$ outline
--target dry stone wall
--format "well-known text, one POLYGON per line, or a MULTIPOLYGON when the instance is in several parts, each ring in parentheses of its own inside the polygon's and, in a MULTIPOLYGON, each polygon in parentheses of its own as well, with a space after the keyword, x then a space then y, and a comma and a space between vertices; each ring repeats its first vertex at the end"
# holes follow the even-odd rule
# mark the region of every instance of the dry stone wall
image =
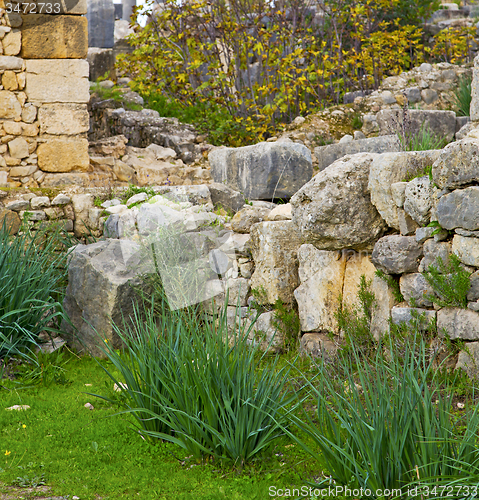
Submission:
POLYGON ((3 54, 0 60, 1 83, 0 100, 1 141, 0 152, 0 186, 11 188, 27 188, 50 187, 60 184, 57 173, 70 176, 71 184, 85 184, 82 175, 90 169, 87 135, 89 124, 87 105, 89 99, 88 64, 86 60, 88 45, 88 35, 86 15, 86 0, 69 1, 63 0, 49 4, 32 2, 28 4, 2 3, 2 38, 3 54))

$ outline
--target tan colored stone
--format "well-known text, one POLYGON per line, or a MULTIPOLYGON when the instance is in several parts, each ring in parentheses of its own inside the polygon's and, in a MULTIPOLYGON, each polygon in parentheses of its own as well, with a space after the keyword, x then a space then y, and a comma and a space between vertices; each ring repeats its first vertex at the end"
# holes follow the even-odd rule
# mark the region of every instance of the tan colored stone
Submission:
POLYGON ((19 215, 17 213, 10 210, 0 208, 0 227, 4 226, 7 231, 13 234, 16 234, 20 228, 21 222, 19 215))
POLYGON ((306 332, 323 330, 332 331, 337 331, 338 327, 335 314, 340 304, 340 298, 343 287, 346 260, 340 251, 317 250, 313 245, 305 244, 298 249, 299 269, 299 274, 302 284, 293 292, 298 304, 298 309, 301 325, 301 330, 306 332))
POLYGON ((33 137, 37 136, 39 132, 39 128, 37 123, 33 123, 27 124, 23 123, 21 127, 22 127, 23 135, 30 137, 33 137))
POLYGON ((33 165, 28 165, 26 166, 19 166, 11 168, 10 173, 10 177, 23 177, 28 176, 32 174, 36 171, 37 167, 33 165))
POLYGON ((87 173, 56 173, 54 174, 46 174, 44 178, 41 182, 42 187, 55 187, 76 186, 85 187, 89 186, 90 179, 87 173))
POLYGON ((62 15, 58 16, 35 14, 24 15, 22 28, 23 36, 21 52, 21 57, 29 59, 84 59, 87 57, 88 45, 88 30, 86 17, 62 15))
POLYGON ((29 156, 29 151, 28 144, 25 139, 21 137, 17 137, 17 138, 13 140, 8 143, 9 152, 11 157, 20 159, 25 158, 29 156))
POLYGON ((17 99, 23 109, 23 107, 25 104, 27 100, 27 96, 24 91, 17 93, 17 99))
POLYGON ((37 151, 38 157, 38 164, 41 170, 48 172, 68 172, 76 170, 85 171, 89 170, 88 141, 84 139, 63 138, 61 139, 53 139, 49 140, 45 143, 40 144, 37 151))
POLYGON ((120 160, 116 160, 113 168, 113 172, 119 181, 126 182, 132 182, 135 178, 135 170, 120 160))
POLYGON ((28 123, 32 123, 35 121, 37 114, 37 108, 28 102, 25 107, 22 109, 21 118, 23 122, 28 123))
POLYGON ((299 285, 297 251, 301 244, 301 235, 292 221, 279 221, 275 222, 261 222, 254 225, 251 230, 251 244, 253 256, 255 263, 255 271, 251 279, 251 287, 256 289, 265 288, 267 302, 273 304, 278 298, 284 302, 290 304, 294 302, 293 291, 299 285))
POLYGON ((38 119, 40 123, 41 132, 44 134, 59 135, 75 135, 88 132, 89 128, 89 115, 86 104, 47 104, 40 107, 38 111, 38 119))
POLYGON ((2 90, 0 93, 0 118, 5 119, 20 119, 22 110, 21 106, 16 97, 15 94, 9 91, 2 90))
POLYGON ((21 159, 17 158, 14 158, 10 156, 4 156, 4 160, 5 160, 7 166, 16 166, 21 164, 21 159))
POLYGON ((22 128, 21 124, 17 122, 6 121, 4 122, 3 123, 3 127, 5 131, 7 134, 16 135, 21 135, 22 133, 22 128))
POLYGON ((2 84, 5 90, 9 90, 13 91, 18 89, 18 84, 15 72, 10 70, 6 70, 8 71, 5 71, 2 77, 2 84))
POLYGON ((42 60, 26 60, 26 92, 29 100, 33 102, 54 103, 87 103, 89 100, 89 83, 88 79, 89 71, 89 66, 87 60, 44 59, 42 60))
POLYGON ((22 90, 25 88, 26 81, 26 77, 24 72, 22 72, 16 74, 17 84, 19 89, 22 90))
POLYGON ((358 293, 361 277, 363 274, 368 282, 373 279, 375 275, 376 269, 372 263, 368 254, 362 253, 351 252, 348 256, 345 269, 342 297, 343 297, 343 306, 350 308, 358 308, 360 304, 358 297, 358 293))
POLYGON ((390 332, 390 311, 397 303, 392 288, 381 278, 375 275, 372 282, 371 291, 374 293, 376 306, 373 308, 371 322, 371 333, 376 340, 380 340, 384 336, 390 332))
POLYGON ((22 33, 19 29, 15 29, 10 32, 6 34, 2 42, 5 56, 15 56, 19 54, 22 46, 22 33))
POLYGON ((32 154, 34 153, 37 147, 37 142, 35 139, 28 137, 26 139, 29 145, 29 153, 32 154))

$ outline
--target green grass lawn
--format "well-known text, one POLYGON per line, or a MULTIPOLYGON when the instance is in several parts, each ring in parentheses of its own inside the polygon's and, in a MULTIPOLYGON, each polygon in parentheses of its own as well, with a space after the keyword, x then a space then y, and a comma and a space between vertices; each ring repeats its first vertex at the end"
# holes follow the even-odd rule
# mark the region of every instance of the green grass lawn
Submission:
POLYGON ((118 414, 119 409, 86 393, 113 394, 111 381, 93 359, 87 357, 80 359, 70 355, 66 370, 67 384, 54 383, 47 387, 41 384, 30 388, 23 388, 11 381, 1 381, 6 388, 0 390, 0 498, 36 498, 42 488, 10 490, 20 476, 24 486, 40 482, 43 476, 50 496, 77 496, 81 499, 126 499, 139 498, 143 500, 182 499, 269 499, 268 487, 300 487, 308 477, 317 475, 317 464, 286 438, 280 438, 267 453, 242 470, 214 463, 200 464, 187 459, 183 450, 175 445, 158 441, 154 444, 147 442, 132 429, 134 420, 130 415, 118 414), (14 405, 29 405, 31 409, 24 411, 8 411, 4 409, 14 405), (85 409, 85 403, 92 403, 94 410, 85 409))

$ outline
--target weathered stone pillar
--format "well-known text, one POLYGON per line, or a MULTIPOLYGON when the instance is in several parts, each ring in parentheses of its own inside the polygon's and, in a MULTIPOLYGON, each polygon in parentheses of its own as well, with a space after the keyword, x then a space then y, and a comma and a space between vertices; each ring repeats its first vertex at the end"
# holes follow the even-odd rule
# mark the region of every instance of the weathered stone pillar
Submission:
POLYGON ((88 29, 86 15, 86 0, 61 0, 51 5, 38 2, 35 9, 29 4, 28 13, 24 12, 24 4, 20 4, 10 13, 0 14, 0 37, 4 55, 0 57, 0 71, 3 88, 0 92, 0 135, 2 139, 0 149, 0 178, 7 176, 6 184, 10 187, 33 187, 59 185, 51 174, 72 172, 72 179, 61 177, 67 183, 76 184, 75 175, 89 170, 88 141, 89 117, 87 109, 89 98, 88 65, 86 60, 88 45, 88 29))

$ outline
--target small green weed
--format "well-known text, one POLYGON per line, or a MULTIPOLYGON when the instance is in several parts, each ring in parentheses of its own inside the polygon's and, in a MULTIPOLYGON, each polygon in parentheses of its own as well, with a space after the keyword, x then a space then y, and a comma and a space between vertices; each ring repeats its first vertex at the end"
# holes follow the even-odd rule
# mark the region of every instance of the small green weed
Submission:
POLYGON ((398 134, 398 136, 402 151, 423 151, 428 150, 441 149, 446 146, 448 140, 444 137, 440 137, 429 128, 426 123, 422 123, 418 131, 406 130, 398 134))
POLYGON ((469 75, 463 75, 459 80, 457 90, 455 96, 455 100, 456 112, 457 116, 469 116, 470 112, 470 106, 472 98, 471 94, 472 88, 472 77, 469 75))
POLYGON ((285 351, 293 351, 297 349, 299 344, 301 327, 300 326, 300 320, 297 311, 290 306, 284 304, 282 300, 278 298, 274 305, 274 316, 273 325, 275 328, 283 333, 283 346, 285 351))
POLYGON ((351 308, 345 307, 341 296, 339 300, 339 306, 335 313, 335 317, 338 323, 339 329, 344 333, 345 339, 345 343, 342 349, 346 353, 353 345, 364 353, 370 353, 374 351, 376 344, 370 329, 372 314, 375 304, 375 297, 371 289, 372 280, 367 280, 362 274, 358 288, 359 307, 351 308))
POLYGON ((399 283, 397 279, 390 275, 379 269, 375 271, 376 276, 377 276, 385 281, 391 289, 397 302, 403 302, 404 298, 400 290, 399 283))
POLYGON ((402 182, 409 182, 416 178, 418 178, 428 176, 431 181, 433 180, 432 173, 432 165, 428 165, 422 169, 418 172, 413 174, 408 171, 407 172, 405 177, 402 182))
POLYGON ((449 264, 444 263, 442 259, 438 256, 437 263, 437 267, 433 265, 428 266, 427 271, 422 273, 427 282, 431 285, 435 293, 428 298, 441 307, 454 307, 467 308, 467 293, 470 287, 470 272, 465 270, 461 262, 457 256, 453 254, 449 258, 449 264))
POLYGON ((360 113, 355 113, 352 118, 351 125, 354 130, 359 130, 361 129, 363 125, 362 118, 360 113))

